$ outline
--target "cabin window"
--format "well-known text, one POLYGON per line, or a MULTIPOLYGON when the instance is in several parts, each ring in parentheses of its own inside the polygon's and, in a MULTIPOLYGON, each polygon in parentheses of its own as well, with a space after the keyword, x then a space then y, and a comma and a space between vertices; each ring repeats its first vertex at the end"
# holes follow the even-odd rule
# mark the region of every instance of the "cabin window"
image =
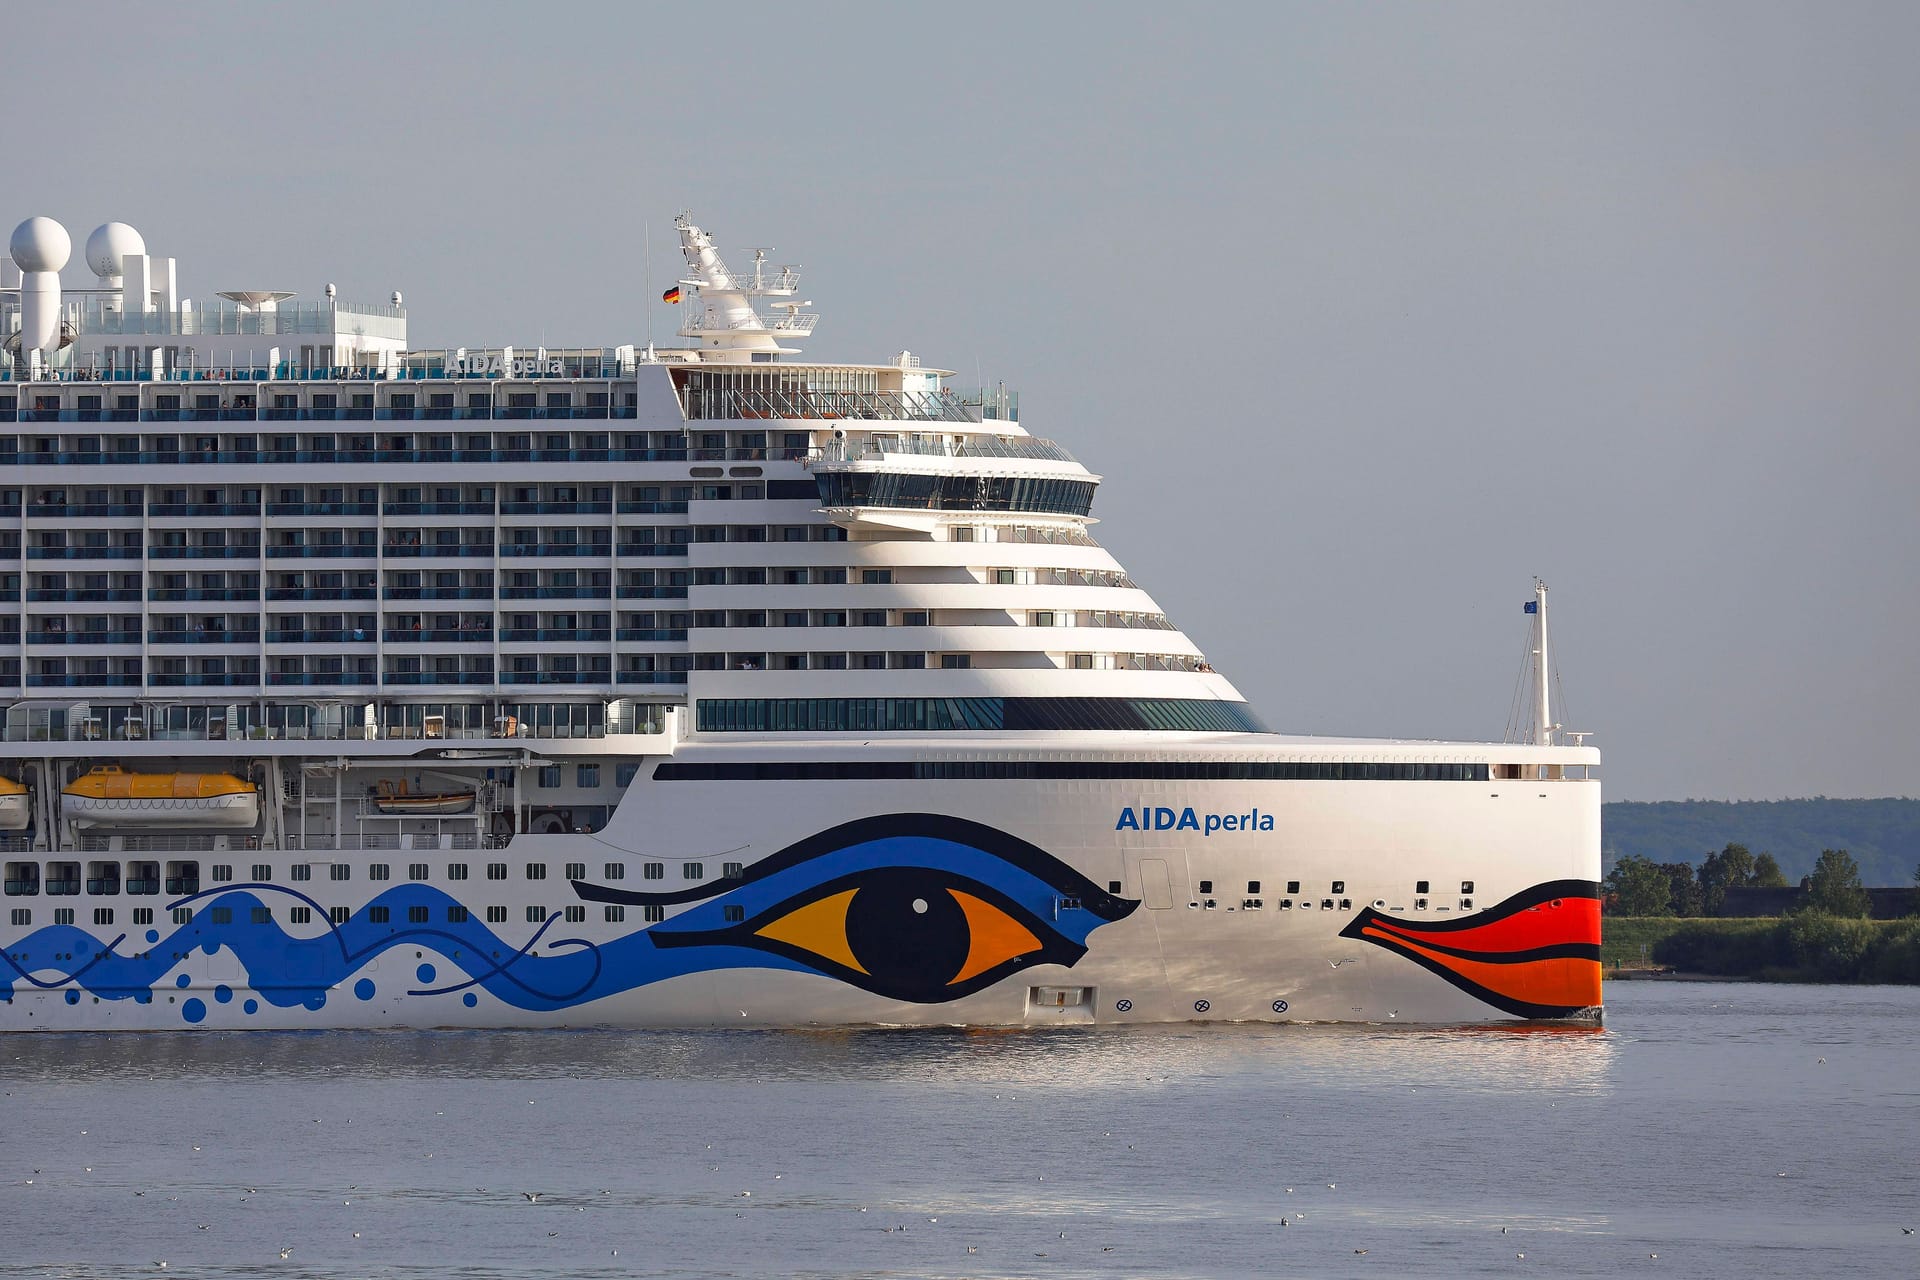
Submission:
POLYGON ((572 880, 584 879, 586 875, 586 865, 581 863, 567 863, 564 867, 565 878, 572 880))
POLYGON ((546 879, 548 867, 543 863, 528 863, 525 868, 526 878, 530 880, 537 880, 546 879))
POLYGON ((1420 880, 1416 882, 1415 890, 1416 894, 1427 894, 1430 892, 1429 881, 1425 880, 1420 880))
POLYGON ((609 862, 604 865, 604 878, 608 880, 619 880, 624 879, 625 871, 625 866, 620 863, 609 862))
POLYGON ((664 864, 659 862, 648 862, 643 864, 643 878, 650 880, 664 879, 664 864))
POLYGON ((330 911, 330 920, 336 924, 343 924, 349 921, 351 914, 350 909, 345 906, 333 906, 330 911))
POLYGON ((114 908, 95 908, 93 914, 93 921, 95 925, 111 925, 114 921, 114 908))
POLYGON ((466 923, 469 917, 468 908, 456 904, 447 907, 447 922, 452 923, 466 923))
POLYGON ((463 881, 468 878, 468 865, 463 863, 448 864, 448 876, 449 880, 463 881))
POLYGON ((75 911, 71 908, 56 908, 55 913, 55 924, 70 925, 74 923, 75 911))
POLYGON ((525 919, 527 923, 537 924, 545 921, 547 914, 543 906, 535 905, 528 905, 525 910, 525 919))
POLYGON ((256 882, 269 882, 273 879, 272 869, 269 864, 253 864, 251 868, 251 879, 256 882))
POLYGON ((296 906, 289 909, 289 919, 292 924, 306 924, 311 923, 311 908, 304 906, 296 906))
POLYGON ((1475 889, 1475 881, 1467 880, 1461 882, 1460 894, 1465 895, 1471 895, 1475 889))
POLYGON ((625 919, 625 909, 623 905, 611 904, 605 907, 605 921, 611 923, 623 923, 625 919))
POLYGON ((32 922, 32 914, 30 909, 24 908, 15 908, 10 913, 10 923, 14 926, 30 926, 32 922))
POLYGON ((504 881, 508 874, 507 864, 501 863, 489 863, 486 869, 486 878, 491 881, 504 881))
POLYGON ((1198 890, 1201 895, 1209 895, 1213 893, 1213 882, 1210 880, 1200 880, 1198 890))
POLYGON ((368 909, 368 918, 370 923, 379 924, 390 923, 390 908, 386 906, 373 906, 368 909))
MULTIPOLYGON (((390 879, 390 869, 388 864, 375 863, 368 866, 368 879, 372 881, 386 881, 390 879)), ((335 878, 348 878, 344 876, 335 878)))
POLYGON ((260 925, 271 923, 273 916, 271 907, 265 906, 256 906, 251 909, 250 917, 253 924, 260 925))
POLYGON ((1341 880, 1336 880, 1331 883, 1330 891, 1337 896, 1345 892, 1345 883, 1341 880))
POLYGON ((704 864, 696 862, 685 862, 683 866, 683 878, 687 880, 700 880, 704 878, 704 864))
POLYGON ((643 918, 646 923, 655 923, 664 920, 664 907, 660 905, 645 905, 643 909, 643 918))
POLYGON ((408 906, 408 922, 412 924, 423 924, 428 923, 430 914, 428 906, 423 905, 408 906))
POLYGON ((570 905, 565 908, 565 920, 569 923, 582 923, 585 919, 585 907, 581 905, 570 905))
POLYGON ((408 879, 415 882, 424 882, 430 879, 428 864, 409 864, 408 879))
POLYGON ((211 922, 216 925, 232 924, 232 908, 216 906, 210 909, 211 922))
MULTIPOLYGON (((298 882, 311 880, 311 864, 298 863, 292 865, 290 869, 291 880, 298 882)), ((266 879, 256 874, 255 879, 266 879)))
MULTIPOLYGON (((329 871, 329 878, 333 881, 346 881, 351 879, 351 864, 337 863, 330 866, 329 871)), ((385 879, 384 875, 378 878, 385 879)))
POLYGON ((1259 894, 1261 891, 1261 882, 1257 880, 1252 880, 1248 882, 1247 892, 1250 894, 1259 894))
POLYGON ((191 907, 179 907, 172 910, 171 915, 174 924, 186 924, 191 923, 194 913, 191 907))
POLYGON ((153 908, 134 908, 132 914, 132 923, 136 925, 150 925, 153 921, 153 908))

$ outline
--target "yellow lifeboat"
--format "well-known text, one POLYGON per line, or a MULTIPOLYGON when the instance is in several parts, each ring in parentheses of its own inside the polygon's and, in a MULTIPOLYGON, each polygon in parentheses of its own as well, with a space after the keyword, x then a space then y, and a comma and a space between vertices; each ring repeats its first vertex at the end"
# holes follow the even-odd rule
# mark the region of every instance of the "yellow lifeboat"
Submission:
POLYGON ((31 814, 29 789, 22 783, 0 775, 0 831, 15 831, 24 829, 30 824, 31 814))
POLYGON ((130 773, 117 766, 97 766, 62 789, 62 814, 80 826, 203 828, 248 828, 258 824, 259 796, 255 785, 230 774, 174 773, 130 773))
POLYGON ((396 782, 382 778, 373 789, 373 806, 381 814, 397 816, 442 816, 468 813, 474 807, 476 796, 474 789, 431 793, 411 793, 404 778, 396 782))

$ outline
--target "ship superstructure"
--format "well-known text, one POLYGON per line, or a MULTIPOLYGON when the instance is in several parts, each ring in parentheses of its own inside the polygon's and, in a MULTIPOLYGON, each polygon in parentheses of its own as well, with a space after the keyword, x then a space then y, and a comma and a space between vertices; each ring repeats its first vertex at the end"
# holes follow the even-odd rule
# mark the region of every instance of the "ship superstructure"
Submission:
POLYGON ((791 266, 727 267, 707 232, 682 217, 681 347, 410 349, 400 294, 378 307, 239 288, 198 309, 130 226, 107 223, 87 241, 91 286, 61 288, 72 242, 45 218, 20 225, 0 293, 0 699, 6 700, 0 827, 6 866, 2 1027, 836 1023, 1597 1016, 1598 753, 1578 746, 1310 740, 1267 734, 1239 694, 1090 533, 1097 477, 1056 442, 1027 434, 1005 389, 963 389, 908 353, 871 365, 807 363, 797 348, 815 326, 791 266))

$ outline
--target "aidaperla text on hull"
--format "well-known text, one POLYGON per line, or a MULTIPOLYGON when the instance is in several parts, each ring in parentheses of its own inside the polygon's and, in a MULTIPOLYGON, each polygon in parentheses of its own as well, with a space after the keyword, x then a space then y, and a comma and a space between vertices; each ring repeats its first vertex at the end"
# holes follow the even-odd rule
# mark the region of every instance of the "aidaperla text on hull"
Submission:
POLYGON ((1137 808, 1122 808, 1114 830, 1166 831, 1171 830, 1196 830, 1209 837, 1219 832, 1273 831, 1275 818, 1256 809, 1246 813, 1198 813, 1192 806, 1176 810, 1169 807, 1141 806, 1137 808))

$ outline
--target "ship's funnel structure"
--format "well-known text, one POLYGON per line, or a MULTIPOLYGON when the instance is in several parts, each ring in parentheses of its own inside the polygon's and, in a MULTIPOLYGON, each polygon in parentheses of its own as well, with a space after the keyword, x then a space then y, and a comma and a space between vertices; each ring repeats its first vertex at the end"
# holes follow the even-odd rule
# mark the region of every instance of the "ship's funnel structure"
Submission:
POLYGON ((70 236, 62 225, 47 217, 31 217, 15 228, 10 239, 10 255, 22 274, 20 289, 21 330, 17 349, 51 354, 62 345, 60 270, 66 266, 73 250, 70 236))

